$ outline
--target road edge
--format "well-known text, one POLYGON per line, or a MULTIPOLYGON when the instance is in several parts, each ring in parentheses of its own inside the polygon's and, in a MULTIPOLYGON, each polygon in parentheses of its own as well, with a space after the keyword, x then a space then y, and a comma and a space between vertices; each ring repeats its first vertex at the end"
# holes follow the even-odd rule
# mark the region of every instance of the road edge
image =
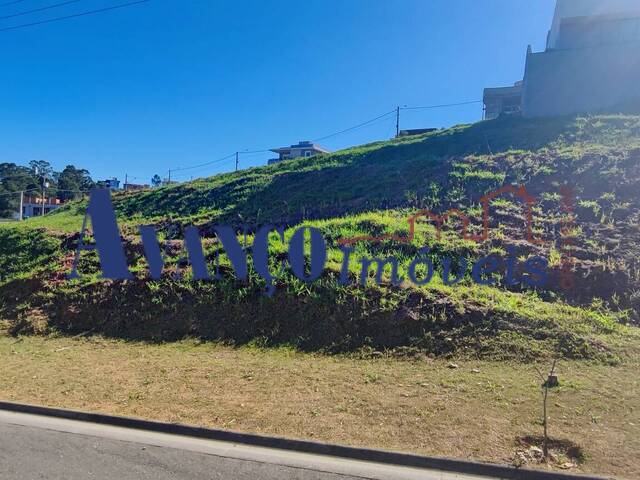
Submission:
POLYGON ((604 480, 608 477, 597 477, 539 470, 522 469, 510 466, 455 459, 423 456, 415 454, 338 445, 314 441, 292 439, 193 426, 96 413, 4 401, 0 401, 0 410, 74 420, 119 427, 192 437, 276 449, 285 450, 400 466, 435 470, 483 476, 490 476, 508 480, 604 480))

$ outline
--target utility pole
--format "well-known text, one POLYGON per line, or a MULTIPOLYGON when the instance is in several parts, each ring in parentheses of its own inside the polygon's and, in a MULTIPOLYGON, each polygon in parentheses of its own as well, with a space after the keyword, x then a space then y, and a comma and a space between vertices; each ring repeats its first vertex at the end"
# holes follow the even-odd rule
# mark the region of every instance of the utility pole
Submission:
POLYGON ((48 187, 48 183, 46 181, 46 173, 44 173, 42 179, 42 200, 41 211, 41 215, 44 216, 45 212, 45 187, 48 187))
POLYGON ((169 170, 168 173, 168 182, 166 183, 170 184, 171 182, 171 170, 169 170))
POLYGON ((396 138, 399 137, 400 130, 400 106, 397 106, 396 111, 396 138))
POLYGON ((128 175, 129 174, 125 173, 124 190, 126 193, 127 189, 128 179, 128 175))
POLYGON ((23 214, 24 196, 24 191, 21 191, 20 194, 20 198, 19 217, 19 221, 22 221, 23 219, 23 214))
POLYGON ((235 169, 236 173, 238 171, 239 161, 239 152, 236 152, 235 155, 235 169))

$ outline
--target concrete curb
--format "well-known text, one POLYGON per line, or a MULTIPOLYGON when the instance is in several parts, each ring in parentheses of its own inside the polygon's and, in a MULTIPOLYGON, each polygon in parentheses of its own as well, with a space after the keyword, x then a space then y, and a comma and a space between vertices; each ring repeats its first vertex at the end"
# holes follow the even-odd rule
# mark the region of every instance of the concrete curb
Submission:
POLYGON ((99 424, 178 435, 285 450, 371 462, 484 476, 490 476, 508 480, 605 480, 605 477, 582 476, 546 471, 522 469, 508 466, 444 458, 428 457, 412 454, 372 449, 365 449, 304 440, 297 440, 198 427, 102 414, 76 411, 64 409, 0 401, 0 410, 89 422, 99 424))

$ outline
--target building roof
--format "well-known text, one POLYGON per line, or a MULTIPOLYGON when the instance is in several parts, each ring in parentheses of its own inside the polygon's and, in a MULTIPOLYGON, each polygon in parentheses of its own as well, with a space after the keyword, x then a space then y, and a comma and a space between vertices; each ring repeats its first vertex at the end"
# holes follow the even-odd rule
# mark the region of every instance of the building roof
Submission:
POLYGON ((289 152, 290 150, 297 149, 311 150, 316 151, 320 153, 330 153, 330 151, 326 149, 319 145, 309 141, 301 141, 297 144, 286 147, 282 147, 269 150, 275 153, 280 153, 289 152))

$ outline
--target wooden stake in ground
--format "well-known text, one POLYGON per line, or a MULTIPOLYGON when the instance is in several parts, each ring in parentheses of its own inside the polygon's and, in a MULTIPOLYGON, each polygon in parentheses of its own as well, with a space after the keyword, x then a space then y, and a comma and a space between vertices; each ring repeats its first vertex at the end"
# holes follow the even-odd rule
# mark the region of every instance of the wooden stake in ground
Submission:
POLYGON ((548 395, 549 389, 558 386, 558 379, 555 373, 556 364, 558 359, 554 359, 551 369, 546 378, 542 374, 539 370, 535 367, 538 374, 543 382, 542 386, 543 390, 543 427, 544 431, 543 444, 543 453, 545 461, 548 461, 549 457, 548 444, 548 427, 547 404, 548 395))

